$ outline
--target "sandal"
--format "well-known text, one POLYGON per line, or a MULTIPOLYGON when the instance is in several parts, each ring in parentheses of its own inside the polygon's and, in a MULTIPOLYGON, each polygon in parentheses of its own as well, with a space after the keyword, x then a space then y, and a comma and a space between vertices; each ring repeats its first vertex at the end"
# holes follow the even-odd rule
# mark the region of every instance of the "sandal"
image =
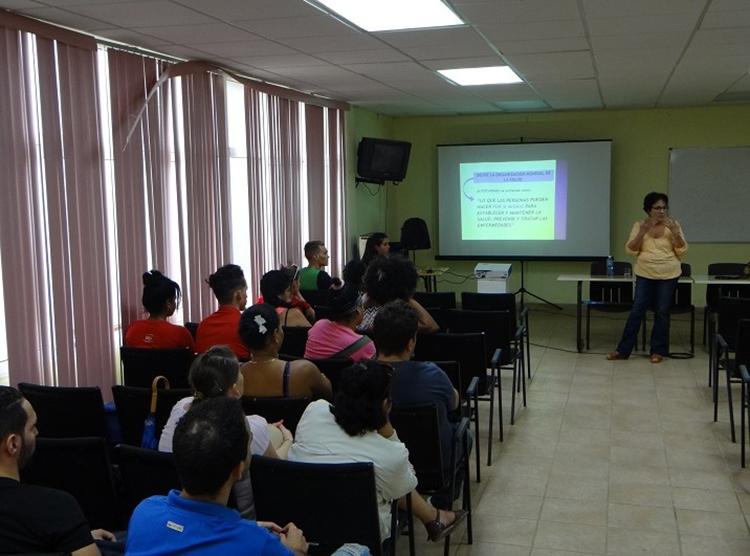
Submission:
POLYGON ((662 362, 663 360, 663 356, 654 353, 650 355, 650 362, 653 364, 657 364, 662 362))
POLYGON ((628 356, 621 355, 618 351, 614 351, 607 354, 606 357, 607 360, 623 360, 628 359, 628 356))
POLYGON ((442 539, 450 534, 456 526, 466 518, 467 514, 467 510, 456 510, 454 520, 449 524, 443 524, 440 520, 440 510, 436 508, 436 519, 424 524, 427 531, 429 541, 436 542, 442 539))

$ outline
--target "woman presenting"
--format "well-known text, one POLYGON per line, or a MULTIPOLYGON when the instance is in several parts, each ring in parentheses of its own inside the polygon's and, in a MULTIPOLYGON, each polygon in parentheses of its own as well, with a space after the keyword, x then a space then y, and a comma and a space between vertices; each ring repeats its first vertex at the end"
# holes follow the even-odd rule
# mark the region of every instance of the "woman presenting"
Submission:
POLYGON ((638 331, 647 310, 653 308, 655 315, 650 344, 650 363, 660 363, 668 353, 670 316, 670 310, 676 286, 681 273, 680 257, 686 252, 688 247, 678 222, 668 216, 668 197, 665 193, 651 192, 644 197, 643 209, 649 215, 644 220, 634 223, 626 247, 627 252, 636 257, 635 269, 636 281, 633 306, 617 349, 606 356, 610 360, 627 359, 634 347, 638 331))

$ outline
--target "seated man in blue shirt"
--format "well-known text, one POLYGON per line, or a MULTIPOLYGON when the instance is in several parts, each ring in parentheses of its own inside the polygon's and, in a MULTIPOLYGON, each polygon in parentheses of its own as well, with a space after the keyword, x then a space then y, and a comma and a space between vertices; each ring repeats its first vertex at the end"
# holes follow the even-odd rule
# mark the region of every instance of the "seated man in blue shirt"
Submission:
MULTIPOLYGON (((438 412, 443 459, 445 468, 449 468, 453 446, 454 424, 449 421, 448 414, 458 407, 460 398, 445 372, 432 362, 411 361, 417 341, 418 315, 408 303, 399 300, 386 303, 378 312, 374 320, 373 333, 377 350, 377 360, 392 364, 395 371, 391 385, 391 398, 394 406, 435 404, 438 412)), ((440 493, 432 497, 432 504, 443 509, 451 508, 451 501, 448 493, 440 493)), ((462 444, 458 442, 457 449, 462 450, 462 444)), ((456 476, 460 480, 464 473, 460 473, 456 476)), ((463 454, 459 450, 457 458, 463 454)), ((456 488, 457 494, 462 489, 456 488)))
POLYGON ((232 554, 250 554, 262 556, 287 556, 306 554, 308 545, 300 529, 290 523, 283 528, 271 523, 258 524, 241 518, 240 513, 226 507, 231 489, 247 469, 251 436, 239 400, 223 397, 201 400, 180 421, 174 433, 173 452, 183 491, 172 490, 167 496, 153 496, 141 502, 131 517, 126 550, 127 555, 207 554, 224 556, 232 554))

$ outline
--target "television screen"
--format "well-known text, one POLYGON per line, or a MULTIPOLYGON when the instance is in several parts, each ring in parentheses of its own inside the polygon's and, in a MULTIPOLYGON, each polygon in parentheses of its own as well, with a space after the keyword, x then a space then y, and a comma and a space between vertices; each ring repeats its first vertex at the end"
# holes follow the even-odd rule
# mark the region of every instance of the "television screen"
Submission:
POLYGON ((357 175, 362 178, 369 179, 380 182, 389 181, 402 181, 406 174, 411 146, 409 142, 366 137, 361 140, 358 150, 358 156, 357 175))

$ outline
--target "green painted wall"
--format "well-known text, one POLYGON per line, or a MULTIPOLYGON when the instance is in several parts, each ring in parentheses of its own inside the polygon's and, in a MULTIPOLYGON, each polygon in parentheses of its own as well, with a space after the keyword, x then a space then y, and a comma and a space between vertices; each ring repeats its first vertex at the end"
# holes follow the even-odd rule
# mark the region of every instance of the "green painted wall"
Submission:
POLYGON ((376 185, 368 184, 366 188, 362 185, 355 188, 356 160, 357 147, 362 137, 374 137, 387 138, 393 135, 393 118, 358 108, 354 107, 346 114, 346 165, 347 173, 346 190, 348 251, 350 259, 355 250, 357 237, 361 234, 378 231, 383 231, 386 227, 386 204, 387 200, 385 188, 380 188, 376 185))
MULTIPOLYGON (((399 187, 388 186, 386 232, 398 238, 401 223, 411 215, 426 219, 433 238, 437 238, 437 144, 504 141, 524 139, 530 141, 612 139, 612 207, 601 207, 612 212, 612 252, 616 259, 627 260, 623 246, 633 221, 644 216, 641 207, 643 195, 650 190, 667 190, 669 147, 750 145, 750 105, 720 107, 483 115, 473 116, 392 118, 384 125, 373 115, 356 109, 352 130, 357 139, 375 129, 387 132, 384 136, 413 142, 407 179, 399 187)), ((528 262, 526 276, 526 288, 553 301, 568 303, 575 301, 575 285, 555 282, 559 273, 587 272, 588 263, 568 262, 528 262)), ((750 246, 746 244, 692 244, 684 260, 693 265, 693 273, 704 273, 708 262, 742 262, 750 259, 750 246)), ((420 267, 450 266, 456 273, 470 273, 476 261, 434 261, 435 250, 418 252, 417 263, 420 267)), ((371 205, 363 200, 359 194, 351 216, 354 221, 372 222, 376 217, 371 205)), ((441 284, 441 289, 470 290, 476 287, 470 281, 463 285, 441 284)), ((515 262, 511 285, 515 289, 519 284, 519 264, 515 262)), ((701 304, 705 290, 696 286, 693 302, 701 304)), ((382 215, 386 208, 382 199, 376 215, 382 215)), ((689 243, 691 230, 685 230, 689 243)))

